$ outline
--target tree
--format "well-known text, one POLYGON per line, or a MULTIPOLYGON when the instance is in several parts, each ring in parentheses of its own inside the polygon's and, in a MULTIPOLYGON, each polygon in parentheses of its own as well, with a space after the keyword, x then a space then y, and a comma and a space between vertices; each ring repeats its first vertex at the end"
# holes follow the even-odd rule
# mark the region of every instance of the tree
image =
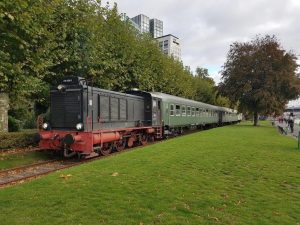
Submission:
MULTIPOLYGON (((59 4, 60 0, 54 0, 49 3, 46 1, 18 0, 14 1, 4 0, 0 4, 0 43, 1 47, 0 52, 0 92, 5 92, 9 94, 10 102, 10 112, 15 111, 28 111, 24 114, 32 114, 30 111, 34 106, 33 102, 42 102, 44 99, 40 97, 40 93, 45 92, 48 86, 41 80, 47 73, 46 69, 51 62, 49 55, 51 51, 48 40, 51 39, 52 33, 47 29, 47 25, 51 19, 51 15, 57 4, 59 4)), ((23 120, 25 118, 18 118, 23 120)))
POLYGON ((265 37, 258 36, 250 42, 242 43, 235 42, 230 47, 226 61, 221 72, 222 78, 221 84, 219 85, 220 93, 228 97, 231 101, 239 103, 239 106, 242 111, 247 111, 253 114, 254 118, 254 126, 257 125, 259 113, 266 114, 280 114, 284 109, 287 102, 298 97, 300 93, 300 79, 297 77, 296 72, 298 66, 296 62, 297 58, 292 52, 286 52, 281 45, 275 36, 266 35, 265 37))
POLYGON ((215 84, 214 80, 210 77, 208 73, 208 69, 199 67, 197 67, 195 72, 195 76, 193 78, 193 83, 195 91, 195 100, 210 104, 215 104, 216 96, 215 84))

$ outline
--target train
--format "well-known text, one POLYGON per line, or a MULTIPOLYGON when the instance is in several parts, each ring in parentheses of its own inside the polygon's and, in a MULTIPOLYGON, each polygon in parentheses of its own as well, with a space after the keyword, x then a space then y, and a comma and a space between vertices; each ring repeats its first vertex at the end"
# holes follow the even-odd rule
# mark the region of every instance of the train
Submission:
POLYGON ((39 136, 39 145, 40 149, 50 150, 62 153, 64 157, 71 157, 75 155, 82 157, 89 155, 94 152, 104 155, 108 155, 113 151, 121 151, 126 147, 130 148, 136 145, 145 145, 147 142, 165 138, 183 133, 185 130, 209 127, 221 126, 240 122, 242 118, 242 114, 233 109, 207 104, 159 92, 150 92, 134 89, 128 91, 124 93, 101 89, 88 84, 87 80, 81 77, 73 76, 69 76, 62 79, 61 83, 57 86, 50 89, 50 117, 48 121, 44 121, 40 123, 39 136))

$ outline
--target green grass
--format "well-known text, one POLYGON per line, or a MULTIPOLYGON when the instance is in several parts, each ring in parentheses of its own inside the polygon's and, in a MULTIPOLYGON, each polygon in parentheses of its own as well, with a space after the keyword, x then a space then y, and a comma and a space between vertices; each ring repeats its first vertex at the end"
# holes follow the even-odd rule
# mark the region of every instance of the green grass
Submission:
POLYGON ((248 124, 224 127, 181 137, 98 161, 55 173, 28 183, 0 190, 0 218, 1 224, 144 224, 277 224, 299 224, 300 218, 300 152, 297 148, 297 141, 291 138, 279 135, 276 129, 266 125, 255 127, 248 124), (60 178, 62 174, 70 174, 69 178, 60 178))

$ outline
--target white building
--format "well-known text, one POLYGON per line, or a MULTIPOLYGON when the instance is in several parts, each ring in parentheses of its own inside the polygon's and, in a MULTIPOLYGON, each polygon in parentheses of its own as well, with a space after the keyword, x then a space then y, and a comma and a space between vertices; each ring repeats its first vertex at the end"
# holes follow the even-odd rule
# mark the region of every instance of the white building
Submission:
POLYGON ((181 48, 179 38, 176 37, 176 36, 170 34, 156 38, 159 44, 159 46, 163 53, 173 57, 178 60, 181 60, 181 48))

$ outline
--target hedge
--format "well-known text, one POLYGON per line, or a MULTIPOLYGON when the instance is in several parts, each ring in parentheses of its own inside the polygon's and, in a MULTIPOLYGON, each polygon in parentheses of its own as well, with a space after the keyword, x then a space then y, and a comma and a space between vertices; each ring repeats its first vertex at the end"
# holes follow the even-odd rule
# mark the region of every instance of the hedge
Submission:
POLYGON ((31 130, 26 130, 18 132, 7 132, 9 133, 4 132, 0 132, 0 149, 4 149, 20 147, 34 146, 38 144, 34 142, 34 137, 37 132, 36 128, 31 130))

